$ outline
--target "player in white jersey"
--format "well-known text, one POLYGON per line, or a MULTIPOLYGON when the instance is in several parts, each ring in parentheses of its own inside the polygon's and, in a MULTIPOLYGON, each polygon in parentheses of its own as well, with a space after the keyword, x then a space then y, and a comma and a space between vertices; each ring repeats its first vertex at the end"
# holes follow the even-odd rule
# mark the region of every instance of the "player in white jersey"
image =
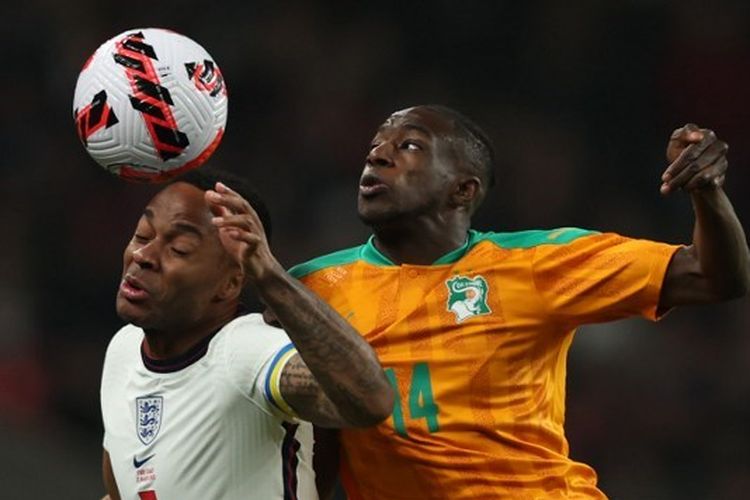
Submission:
POLYGON ((106 430, 104 445, 108 452, 121 496, 127 498, 124 492, 138 492, 141 498, 178 499, 199 498, 296 498, 317 498, 311 464, 312 429, 309 423, 291 424, 291 417, 275 408, 265 393, 266 384, 278 385, 279 376, 273 377, 275 353, 294 351, 282 330, 266 325, 258 314, 241 316, 226 325, 212 337, 201 342, 184 355, 166 365, 141 353, 144 331, 132 325, 125 326, 114 338, 108 349, 102 382, 101 401, 106 430), (235 441, 246 446, 230 445, 235 441))
MULTIPOLYGON (((102 376, 101 401, 105 431, 103 462, 104 481, 111 499, 143 500, 308 499, 317 499, 312 468, 312 431, 309 422, 326 427, 369 426, 387 417, 393 405, 393 393, 372 349, 347 322, 283 270, 270 251, 265 234, 271 228, 263 204, 250 190, 229 188, 221 181, 228 176, 205 168, 178 179, 159 192, 147 206, 124 253, 123 276, 117 296, 117 313, 129 323, 114 336, 107 350, 102 376), (245 284, 250 284, 284 329, 266 325, 259 314, 243 314, 238 299, 245 284)), ((240 186, 241 180, 234 178, 231 185, 240 186)))

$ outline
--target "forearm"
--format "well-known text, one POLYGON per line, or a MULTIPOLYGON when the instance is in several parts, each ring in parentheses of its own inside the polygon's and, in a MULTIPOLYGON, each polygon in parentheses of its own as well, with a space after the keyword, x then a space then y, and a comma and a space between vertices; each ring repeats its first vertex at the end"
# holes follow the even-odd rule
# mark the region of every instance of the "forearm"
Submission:
POLYGON ((693 236, 693 251, 700 264, 701 271, 712 290, 719 298, 731 298, 744 295, 750 287, 750 253, 744 231, 727 196, 722 188, 696 190, 690 193, 696 219, 693 236))
POLYGON ((298 281, 287 274, 281 267, 274 265, 254 283, 258 294, 265 304, 272 310, 294 344, 316 381, 347 423, 354 426, 371 425, 385 418, 392 411, 393 399, 392 390, 373 350, 355 329, 328 305, 298 281))
POLYGON ((335 422, 355 426, 372 425, 387 417, 393 407, 393 392, 373 350, 355 329, 326 304, 286 272, 273 256, 268 245, 262 221, 248 201, 222 183, 215 183, 216 191, 207 190, 205 196, 214 216, 212 223, 217 227, 220 242, 236 262, 240 273, 231 275, 224 288, 227 294, 238 289, 237 285, 245 280, 249 281, 265 304, 271 309, 294 343, 305 365, 287 377, 302 379, 291 383, 291 389, 297 389, 309 413, 325 417, 341 416, 335 422), (336 412, 326 411, 315 413, 316 401, 322 399, 321 405, 334 403, 336 412))

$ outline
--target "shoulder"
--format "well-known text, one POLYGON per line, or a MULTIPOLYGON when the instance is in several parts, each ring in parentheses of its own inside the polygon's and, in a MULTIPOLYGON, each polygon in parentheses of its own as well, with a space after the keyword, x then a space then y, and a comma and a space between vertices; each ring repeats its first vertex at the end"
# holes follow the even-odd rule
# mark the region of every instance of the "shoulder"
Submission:
POLYGON ((102 392, 102 398, 106 397, 108 393, 104 388, 121 385, 123 380, 127 377, 129 372, 140 363, 140 348, 144 335, 143 330, 133 325, 129 324, 123 327, 112 337, 107 348, 102 369, 102 376, 101 380, 102 392))
POLYGON ((288 337, 283 329, 267 324, 260 313, 251 313, 237 317, 225 325, 220 331, 217 336, 219 338, 226 338, 232 340, 236 340, 254 342, 261 342, 266 338, 280 338, 288 341, 288 337))
POLYGON ((292 276, 298 279, 326 268, 351 264, 362 259, 362 252, 365 246, 365 244, 353 247, 343 249, 327 254, 318 257, 299 264, 292 267, 289 272, 292 276))
POLYGON ((107 348, 105 360, 115 356, 121 356, 130 354, 135 347, 134 352, 138 353, 144 334, 142 329, 131 324, 127 324, 118 330, 110 340, 107 348))
POLYGON ((261 314, 253 313, 236 318, 225 326, 212 341, 210 349, 213 358, 230 384, 244 397, 254 401, 262 408, 266 408, 262 389, 266 384, 267 367, 273 364, 284 352, 293 351, 293 345, 284 330, 264 323, 261 314))
POLYGON ((244 369, 251 368, 257 369, 280 350, 292 343, 284 329, 269 325, 264 321, 261 314, 253 313, 238 317, 223 327, 212 343, 212 349, 223 352, 224 357, 229 366, 240 366, 244 369))
POLYGON ((573 227, 560 227, 562 228, 544 229, 538 229, 510 232, 488 232, 472 231, 471 236, 474 246, 483 243, 488 243, 504 249, 528 249, 544 245, 566 245, 582 238, 600 235, 602 233, 592 230, 573 227))

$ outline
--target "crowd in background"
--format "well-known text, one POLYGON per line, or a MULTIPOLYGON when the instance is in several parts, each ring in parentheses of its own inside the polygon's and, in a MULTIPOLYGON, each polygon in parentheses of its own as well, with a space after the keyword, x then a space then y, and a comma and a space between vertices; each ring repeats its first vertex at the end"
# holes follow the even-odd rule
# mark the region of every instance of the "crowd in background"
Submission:
MULTIPOLYGON (((113 311, 123 248, 153 187, 126 184, 98 167, 81 148, 72 121, 72 96, 77 74, 89 54, 106 39, 130 27, 168 27, 196 39, 216 58, 229 86, 229 117, 226 137, 211 162, 248 177, 268 201, 274 221, 273 249, 286 266, 336 249, 359 244, 369 235, 355 215, 356 186, 369 142, 377 126, 394 110, 414 104, 442 103, 463 111, 481 124, 496 145, 498 182, 475 219, 476 229, 497 231, 576 226, 677 243, 690 243, 693 217, 688 197, 680 193, 663 199, 658 192, 666 142, 673 129, 689 121, 711 128, 731 146, 727 189, 746 228, 750 228, 750 4, 743 2, 664 1, 414 2, 160 2, 147 8, 120 2, 30 0, 10 6, 0 20, 5 77, 1 79, 0 212, 0 498, 94 498, 100 491, 101 424, 98 403, 99 376, 107 341, 121 324, 113 311)), ((573 457, 596 467, 602 489, 614 498, 683 499, 741 499, 750 489, 750 308, 746 299, 729 304, 671 313, 657 325, 635 320, 580 329, 569 358, 567 428, 573 457)))

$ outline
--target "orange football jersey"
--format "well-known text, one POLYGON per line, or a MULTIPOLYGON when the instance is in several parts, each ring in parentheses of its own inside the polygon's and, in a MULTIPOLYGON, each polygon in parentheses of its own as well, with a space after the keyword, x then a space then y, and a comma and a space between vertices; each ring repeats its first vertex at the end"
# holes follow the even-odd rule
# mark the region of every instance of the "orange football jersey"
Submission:
POLYGON ((360 332, 375 349, 397 394, 392 416, 375 428, 341 431, 342 457, 341 478, 350 499, 495 499, 605 498, 596 485, 596 474, 589 466, 570 460, 564 431, 566 355, 578 325, 638 315, 655 320, 663 277, 677 246, 570 228, 554 230, 499 233, 470 231, 466 244, 430 265, 395 265, 369 241, 363 245, 324 256, 293 268, 291 272, 327 301, 360 332))

